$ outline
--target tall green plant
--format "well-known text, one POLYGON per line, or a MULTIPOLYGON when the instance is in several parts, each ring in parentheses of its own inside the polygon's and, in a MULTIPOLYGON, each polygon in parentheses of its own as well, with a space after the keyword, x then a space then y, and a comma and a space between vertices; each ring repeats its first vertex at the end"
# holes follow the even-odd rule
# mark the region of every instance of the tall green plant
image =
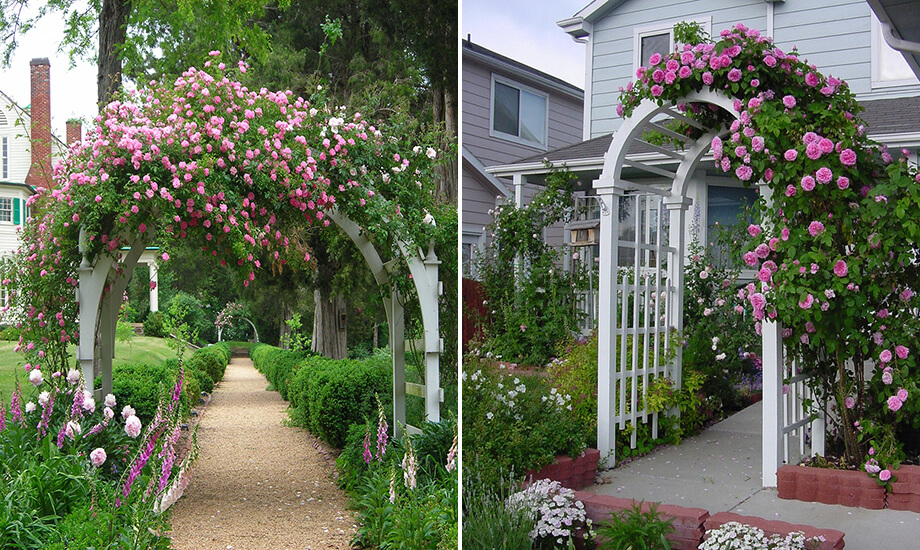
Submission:
POLYGON ((544 233, 548 227, 572 219, 574 212, 573 192, 577 177, 566 171, 554 171, 547 176, 545 188, 529 204, 519 208, 510 204, 498 206, 492 213, 495 221, 487 227, 489 238, 485 251, 475 259, 487 299, 486 309, 491 312, 486 328, 487 335, 484 350, 504 360, 534 365, 547 364, 557 341, 578 329, 581 313, 576 304, 576 291, 587 287, 587 278, 582 270, 562 270, 560 250, 544 242, 544 233))

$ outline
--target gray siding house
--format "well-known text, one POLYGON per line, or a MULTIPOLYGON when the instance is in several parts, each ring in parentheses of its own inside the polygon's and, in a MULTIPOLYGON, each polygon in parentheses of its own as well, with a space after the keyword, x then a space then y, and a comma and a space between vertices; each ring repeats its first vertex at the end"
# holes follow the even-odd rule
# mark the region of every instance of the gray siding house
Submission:
MULTIPOLYGON (((488 172, 498 177, 537 182, 546 169, 542 165, 543 157, 580 173, 580 179, 589 182, 600 175, 608 145, 623 120, 615 113, 621 88, 635 78, 636 71, 654 52, 666 54, 674 49, 673 26, 680 21, 695 21, 713 36, 739 22, 773 37, 776 44, 787 52, 796 47, 801 57, 816 65, 824 73, 845 80, 865 110, 860 116, 867 122, 869 136, 895 150, 908 149, 915 163, 920 145, 920 82, 903 55, 886 44, 879 21, 865 0, 708 0, 685 2, 678 0, 595 0, 570 18, 557 22, 563 31, 586 44, 585 122, 582 143, 532 156, 512 164, 489 167, 488 172)), ((689 195, 693 200, 692 211, 700 230, 694 235, 702 244, 708 242, 711 226, 735 220, 742 202, 751 202, 756 196, 754 189, 742 187, 741 182, 714 169, 711 163, 703 162, 691 181, 689 195)), ((668 162, 664 156, 651 162, 668 162)))
MULTIPOLYGON (((515 200, 515 187, 513 179, 503 179, 487 172, 487 167, 508 164, 523 158, 544 155, 548 152, 581 141, 583 129, 583 90, 564 81, 477 45, 469 40, 463 40, 462 47, 462 230, 463 269, 465 277, 472 274, 471 256, 483 240, 483 228, 493 220, 489 211, 495 207, 497 200, 515 200)), ((524 201, 535 193, 535 186, 518 186, 517 198, 524 201)))

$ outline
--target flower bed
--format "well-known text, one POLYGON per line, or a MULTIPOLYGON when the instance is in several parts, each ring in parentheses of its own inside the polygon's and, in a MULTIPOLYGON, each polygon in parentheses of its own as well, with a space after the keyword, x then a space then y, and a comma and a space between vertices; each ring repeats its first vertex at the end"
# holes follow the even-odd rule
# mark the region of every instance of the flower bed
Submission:
POLYGON ((820 542, 814 550, 840 550, 844 548, 844 533, 838 530, 826 529, 820 529, 805 525, 791 524, 783 521, 767 520, 753 516, 744 516, 729 512, 719 512, 705 519, 704 527, 706 531, 712 530, 730 522, 734 522, 759 528, 768 536, 775 535, 785 536, 796 531, 802 532, 807 539, 821 537, 825 540, 820 542))
MULTIPOLYGON (((667 537, 674 550, 696 550, 702 540, 704 532, 703 525, 710 515, 708 511, 700 508, 689 508, 673 505, 661 505, 656 508, 663 519, 671 520, 675 530, 667 537)), ((586 516, 596 525, 609 519, 611 514, 630 509, 634 506, 635 501, 631 499, 615 497, 610 495, 601 495, 583 491, 576 491, 576 498, 584 503, 586 516)), ((652 503, 642 503, 642 512, 647 511, 652 503)))
POLYGON ((886 504, 886 490, 863 471, 842 470, 784 465, 777 472, 777 485, 779 498, 865 508, 870 509, 883 509, 886 504))
POLYGON ((595 475, 600 456, 600 451, 596 449, 588 449, 579 456, 574 458, 564 455, 557 455, 554 463, 543 467, 538 470, 528 470, 525 477, 529 479, 549 479, 560 482, 563 486, 577 490, 583 489, 590 486, 594 483, 595 475))

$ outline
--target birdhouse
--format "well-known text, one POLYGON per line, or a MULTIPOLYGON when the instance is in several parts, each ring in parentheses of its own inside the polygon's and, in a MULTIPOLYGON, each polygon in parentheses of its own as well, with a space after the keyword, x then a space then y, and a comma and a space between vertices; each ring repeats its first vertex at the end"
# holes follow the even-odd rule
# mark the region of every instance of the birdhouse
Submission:
POLYGON ((570 238, 568 245, 574 247, 592 246, 598 244, 599 222, 598 218, 597 219, 581 220, 571 222, 564 227, 570 231, 570 238))

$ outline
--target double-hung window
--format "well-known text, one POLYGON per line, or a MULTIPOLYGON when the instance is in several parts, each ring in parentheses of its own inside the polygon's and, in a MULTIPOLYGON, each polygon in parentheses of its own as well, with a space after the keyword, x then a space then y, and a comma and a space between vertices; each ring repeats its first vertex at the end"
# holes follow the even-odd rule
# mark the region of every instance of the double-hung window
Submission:
POLYGON ((490 135, 546 150, 547 143, 548 95, 539 91, 503 78, 493 75, 492 82, 491 114, 490 135))
POLYGON ((0 178, 5 180, 9 178, 9 141, 8 137, 2 137, 0 140, 0 178))
MULTIPOLYGON (((648 66, 648 62, 652 55, 657 53, 664 57, 674 51, 674 25, 678 22, 668 22, 634 28, 633 73, 641 66, 648 66)), ((711 32, 711 18, 706 18, 695 21, 707 34, 711 32)))
POLYGON ((0 222, 12 222, 13 204, 13 199, 5 197, 0 197, 0 222))

